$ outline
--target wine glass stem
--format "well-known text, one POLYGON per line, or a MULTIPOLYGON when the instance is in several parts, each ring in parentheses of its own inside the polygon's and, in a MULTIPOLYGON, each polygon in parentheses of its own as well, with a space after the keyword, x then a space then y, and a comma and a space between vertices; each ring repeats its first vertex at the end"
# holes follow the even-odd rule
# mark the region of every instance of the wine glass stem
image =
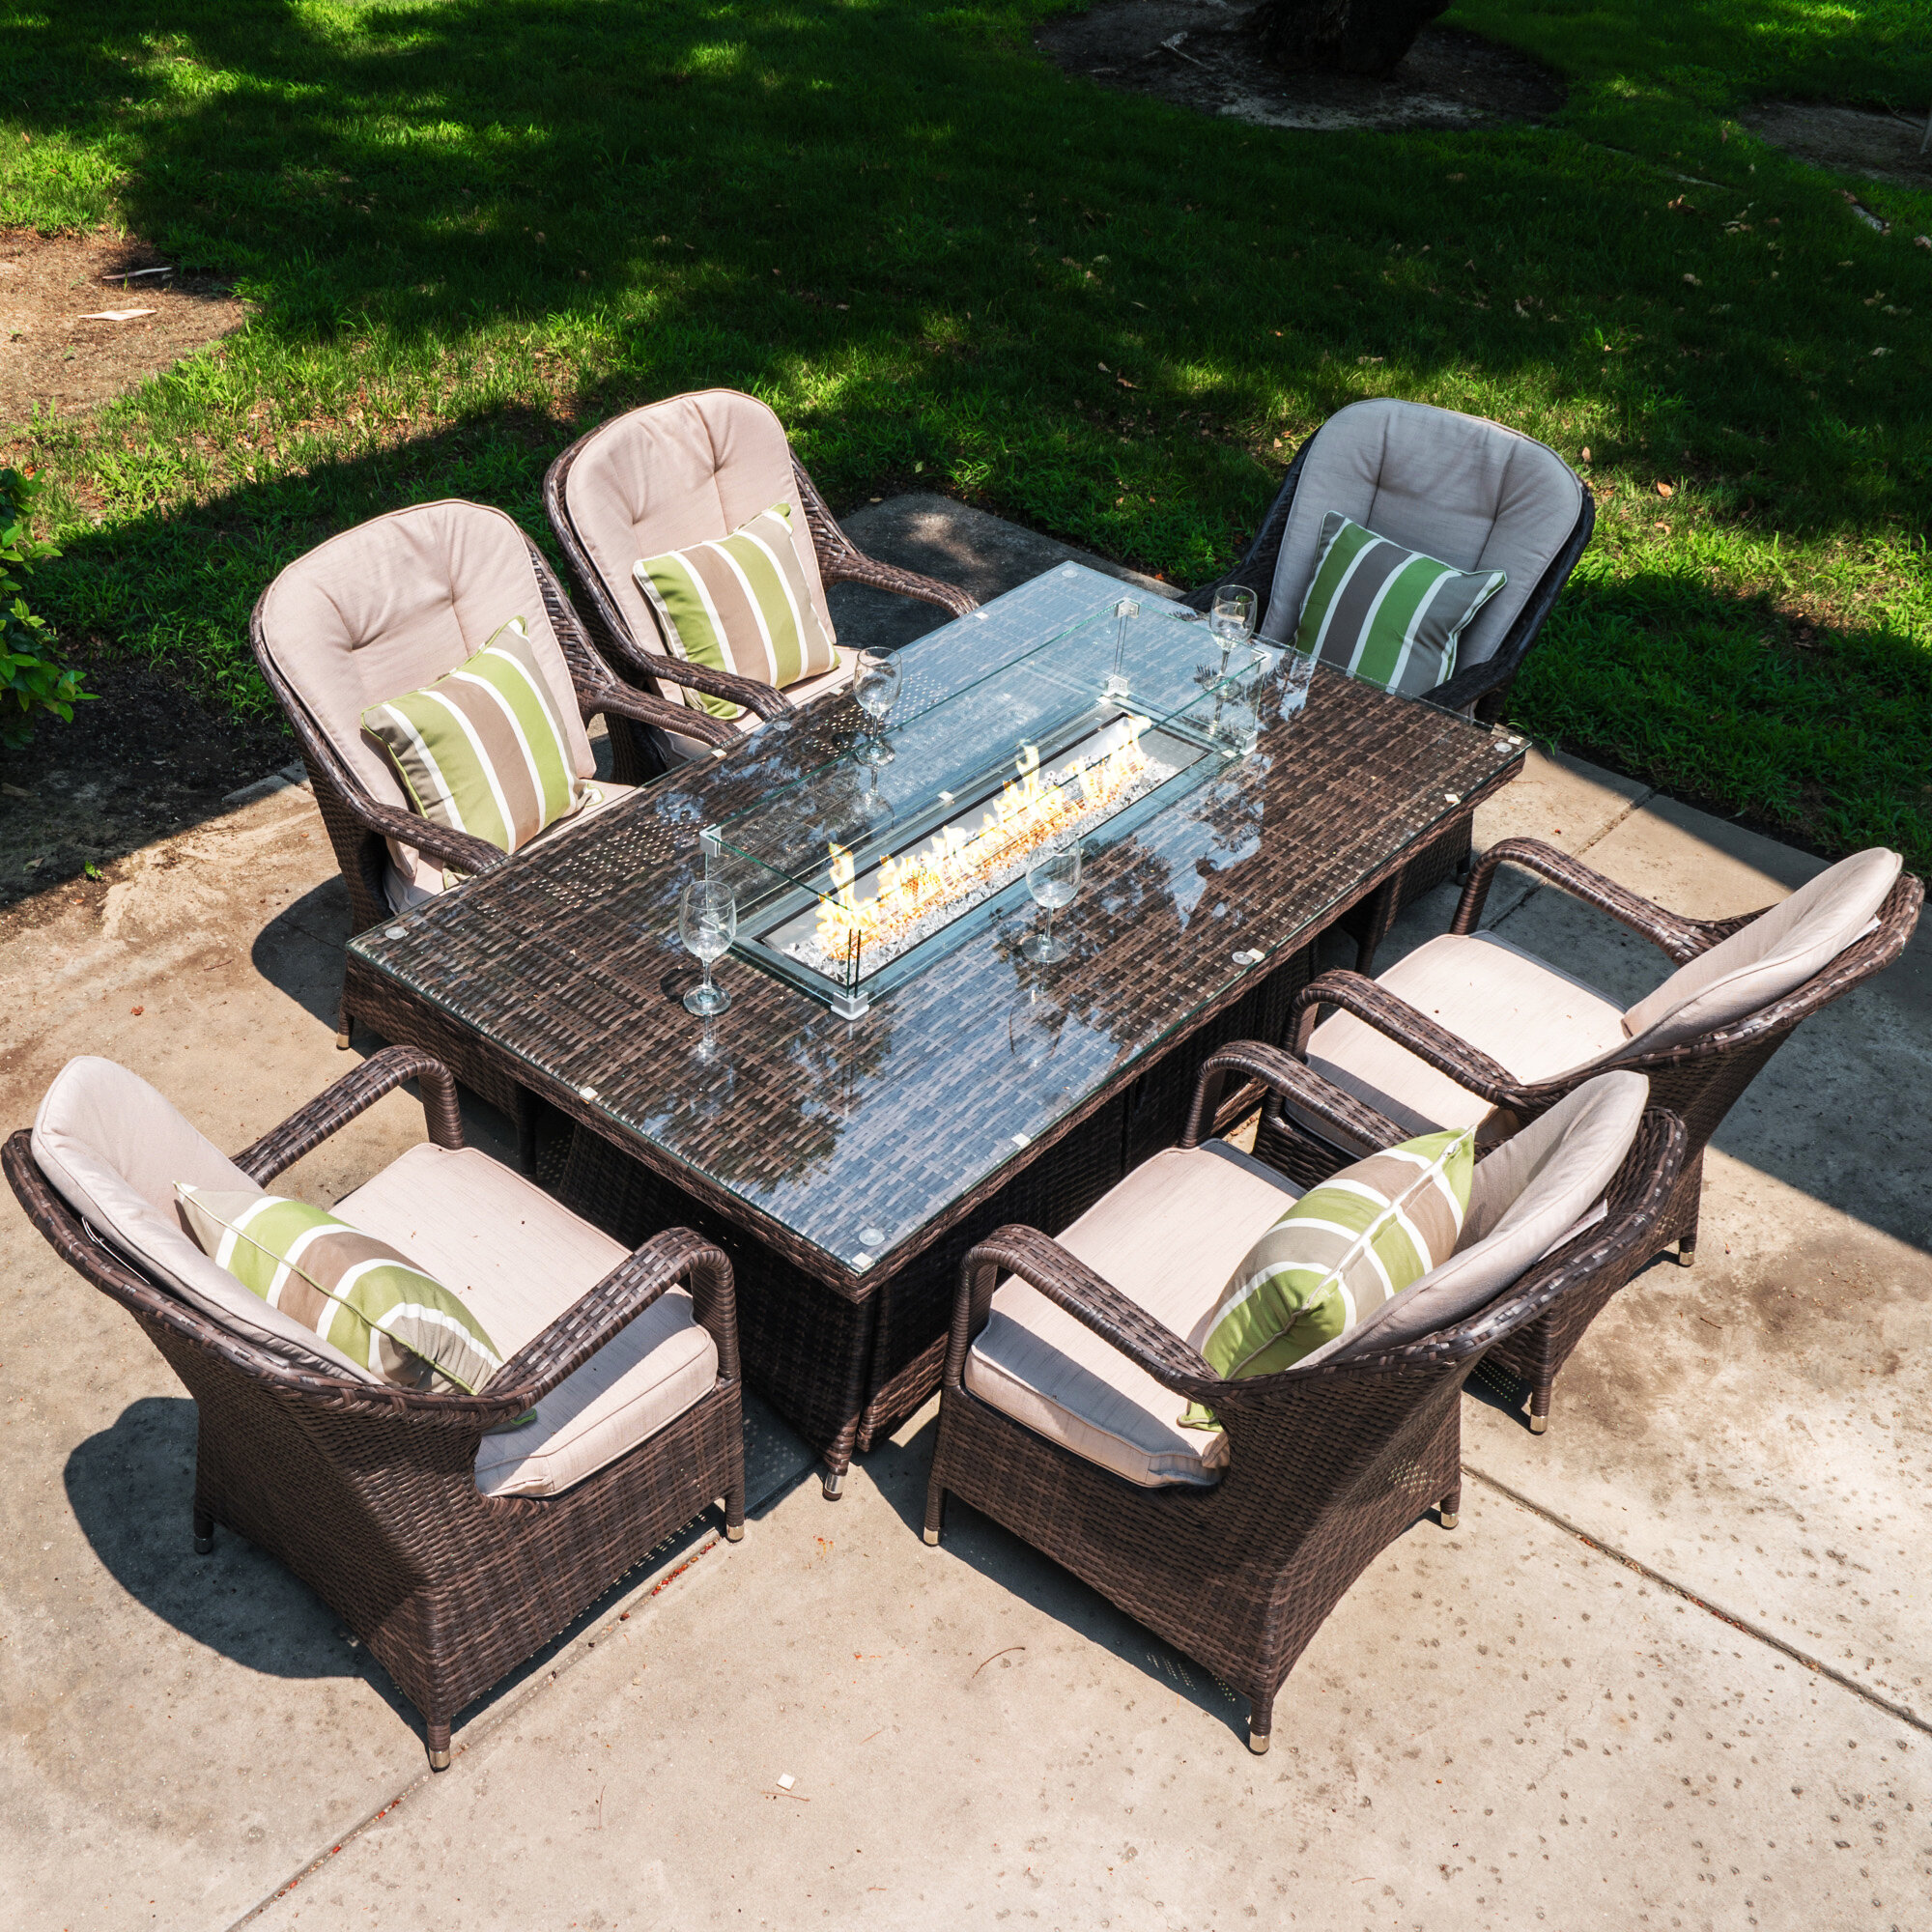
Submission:
POLYGON ((702 992, 705 999, 709 999, 712 989, 712 960, 708 957, 702 960, 702 992))
POLYGON ((1050 954, 1052 948, 1052 927, 1055 909, 1050 905, 1043 909, 1045 914, 1042 946, 1042 952, 1050 954))

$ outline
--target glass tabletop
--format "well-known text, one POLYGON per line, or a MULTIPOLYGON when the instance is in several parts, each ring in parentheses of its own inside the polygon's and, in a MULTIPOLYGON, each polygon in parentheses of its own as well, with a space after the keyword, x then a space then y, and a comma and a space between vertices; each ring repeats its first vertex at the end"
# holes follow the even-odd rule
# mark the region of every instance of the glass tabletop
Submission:
POLYGON ((880 715, 830 757, 702 832, 709 871, 732 886, 738 903, 738 952, 851 1019, 1025 895, 1028 860, 1040 851, 1077 841, 1088 859, 1192 789, 1247 748, 1227 722, 1253 712, 1249 688, 1274 661, 1273 654, 1218 638, 1198 612, 1167 599, 1120 597, 1063 626, 1048 625, 1025 649, 962 654, 945 687, 934 683, 902 714, 895 700, 900 672, 891 669, 884 698, 858 688, 862 711, 869 695, 880 715), (996 660, 976 678, 961 676, 977 658, 996 660))
MULTIPOLYGON (((1023 951, 1040 917, 1024 894, 1007 897, 927 969, 878 994, 863 1018, 849 1022, 778 973, 733 952, 717 965, 731 1009, 700 1022, 679 1004, 697 972, 677 939, 679 893, 705 868, 704 830, 753 824, 769 801, 848 762, 868 723, 849 697, 822 700, 755 732, 726 757, 697 760, 351 942, 352 969, 436 1016, 425 1037, 453 1024, 491 1045, 515 1080, 566 1107, 649 1166, 848 1293, 935 1238, 937 1230, 1165 1057, 1195 1026, 1294 959, 1315 934, 1515 774, 1524 753, 1520 739, 1321 668, 1299 713, 1268 717, 1247 755, 1202 754, 1197 781, 1094 852, 1074 899, 1054 914, 1069 956, 1043 965, 1023 951)), ((1105 641, 1078 628, 1121 600, 1120 581, 1068 564, 901 649, 900 731, 957 697, 995 709, 1030 679, 1063 673, 1085 695, 1105 641), (988 678, 1019 667, 1023 679, 972 696, 988 678), (1065 665, 1041 645, 1067 639, 1065 665)), ((952 754, 942 729, 927 778, 952 754)), ((878 778, 888 798, 896 761, 878 778)))

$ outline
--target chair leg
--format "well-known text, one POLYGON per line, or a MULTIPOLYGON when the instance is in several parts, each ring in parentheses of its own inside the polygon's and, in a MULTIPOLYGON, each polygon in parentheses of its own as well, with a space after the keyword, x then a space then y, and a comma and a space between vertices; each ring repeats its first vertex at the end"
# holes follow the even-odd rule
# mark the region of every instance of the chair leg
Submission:
POLYGON ((828 1465, 824 1471, 821 1480, 823 1497, 829 1501, 840 1500, 845 1471, 844 1467, 835 1468, 828 1465))
POLYGON ((197 1507, 193 1512, 193 1547, 196 1554, 205 1555, 212 1553, 213 1547, 214 1522, 212 1514, 197 1507))
POLYGON ((1551 1382, 1537 1383, 1532 1389, 1529 1426, 1531 1433, 1541 1435, 1547 1432, 1552 1389, 1551 1382))
POLYGON ((734 1543, 742 1541, 745 1533, 745 1492, 742 1477, 734 1489, 727 1491, 724 1499, 724 1526, 726 1541, 734 1543))
POLYGON ((1271 1740, 1271 1709, 1264 1712, 1258 1702, 1251 1709, 1248 1730, 1248 1746, 1251 1752, 1257 1756, 1267 1754, 1271 1740))
POLYGON ((1440 1526, 1447 1530, 1454 1530, 1459 1524, 1461 1484, 1440 1500, 1438 1507, 1440 1526))
POLYGON ((944 1488, 936 1478, 929 1483, 923 1535, 923 1542, 928 1546, 936 1547, 940 1544, 943 1530, 946 1494, 944 1488))
POLYGON ((351 1049, 354 1020, 345 992, 338 1010, 338 1021, 335 1043, 337 1050, 346 1051, 351 1049))
POLYGON ((1694 1264, 1696 1246, 1696 1240, 1694 1233, 1680 1239, 1676 1258, 1679 1265, 1688 1268, 1694 1264))
POLYGON ((440 1772, 448 1768, 451 1762, 450 1722, 447 1719, 426 1720, 426 1739, 428 1759, 432 1771, 440 1772))

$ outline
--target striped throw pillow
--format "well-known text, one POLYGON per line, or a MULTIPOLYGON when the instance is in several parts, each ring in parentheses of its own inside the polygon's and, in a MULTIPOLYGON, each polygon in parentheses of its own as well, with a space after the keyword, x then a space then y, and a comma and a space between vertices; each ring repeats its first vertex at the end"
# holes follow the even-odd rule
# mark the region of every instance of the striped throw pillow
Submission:
MULTIPOLYGON (((1419 1137, 1348 1167, 1300 1198, 1250 1249, 1223 1290, 1202 1353, 1222 1380, 1280 1372, 1349 1329, 1449 1258, 1460 1236, 1471 1190, 1474 1165, 1474 1130, 1463 1129, 1419 1137)), ((1186 1427, 1214 1428, 1211 1411, 1195 1403, 1179 1418, 1186 1427)))
POLYGON ((1474 615, 1508 582, 1504 571, 1468 573, 1378 536, 1342 514, 1330 512, 1323 519, 1316 567, 1298 620, 1294 648, 1383 688, 1415 696, 1427 693, 1454 673, 1459 637, 1474 615))
POLYGON ((435 822, 472 834, 507 852, 516 851, 551 824, 578 810, 584 797, 555 701, 520 616, 503 625, 475 655, 431 685, 364 710, 362 726, 388 752, 415 811, 435 822))
MULTIPOLYGON (((791 532, 788 506, 780 502, 722 539, 638 561, 635 576, 675 655, 689 662, 735 673, 780 689, 837 668, 835 645, 818 617, 791 532)), ((665 683, 664 696, 727 720, 740 716, 743 706, 682 685, 665 683)))
POLYGON ((393 1386, 475 1393, 501 1365, 501 1357, 482 1325, 458 1297, 390 1246, 300 1201, 261 1192, 211 1191, 177 1182, 176 1191, 184 1223, 199 1247, 253 1293, 393 1386))

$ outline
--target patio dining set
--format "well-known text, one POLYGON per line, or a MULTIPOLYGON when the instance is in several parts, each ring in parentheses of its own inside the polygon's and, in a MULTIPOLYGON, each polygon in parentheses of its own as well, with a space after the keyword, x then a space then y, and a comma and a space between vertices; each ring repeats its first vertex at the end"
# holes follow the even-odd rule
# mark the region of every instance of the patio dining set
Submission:
POLYGON ((843 533, 762 402, 708 390, 605 421, 552 465, 542 503, 571 587, 510 515, 470 501, 415 504, 334 536, 280 572, 254 611, 254 652, 295 732, 353 912, 337 1040, 389 1042, 242 1151, 223 1153, 137 1074, 99 1058, 71 1062, 3 1154, 13 1190, 55 1251, 135 1318, 198 1404, 193 1548, 224 1525, 280 1559, 334 1609, 423 1716, 431 1765, 447 1766, 454 1717, 560 1633, 668 1537, 716 1508, 732 1542, 746 1522, 742 1389, 748 1381, 814 1449, 835 1500, 856 1458, 938 1396, 924 1538, 939 1544, 949 1498, 983 1512, 1243 1693, 1258 1752, 1288 1671, 1357 1576, 1424 1515, 1457 1525, 1462 1389, 1478 1366, 1509 1378, 1540 1434, 1563 1365, 1610 1298, 1663 1253, 1694 1261, 1705 1149, 1731 1106, 1796 1026, 1900 955, 1923 897, 1895 852, 1857 853, 1762 913, 1706 922, 1657 905, 1535 839, 1472 850, 1474 812, 1521 771, 1527 743, 1502 720, 1508 692, 1592 533, 1592 496, 1553 451, 1499 425, 1391 399, 1352 404, 1307 440, 1250 550, 1229 579, 1173 598, 1070 560, 990 601, 870 558, 843 533), (1658 984, 1628 1009, 1483 925, 1504 866, 1604 912, 1662 953, 1658 984), (332 1204, 275 1194, 276 1177, 406 1083, 421 1095, 427 1138, 332 1204), (888 655, 839 645, 827 588, 859 583, 936 607, 938 626, 888 655), (1402 908, 1461 878, 1450 928, 1376 977, 1376 956, 1402 908), (515 1123, 515 1165, 464 1145, 463 1091, 515 1123))

